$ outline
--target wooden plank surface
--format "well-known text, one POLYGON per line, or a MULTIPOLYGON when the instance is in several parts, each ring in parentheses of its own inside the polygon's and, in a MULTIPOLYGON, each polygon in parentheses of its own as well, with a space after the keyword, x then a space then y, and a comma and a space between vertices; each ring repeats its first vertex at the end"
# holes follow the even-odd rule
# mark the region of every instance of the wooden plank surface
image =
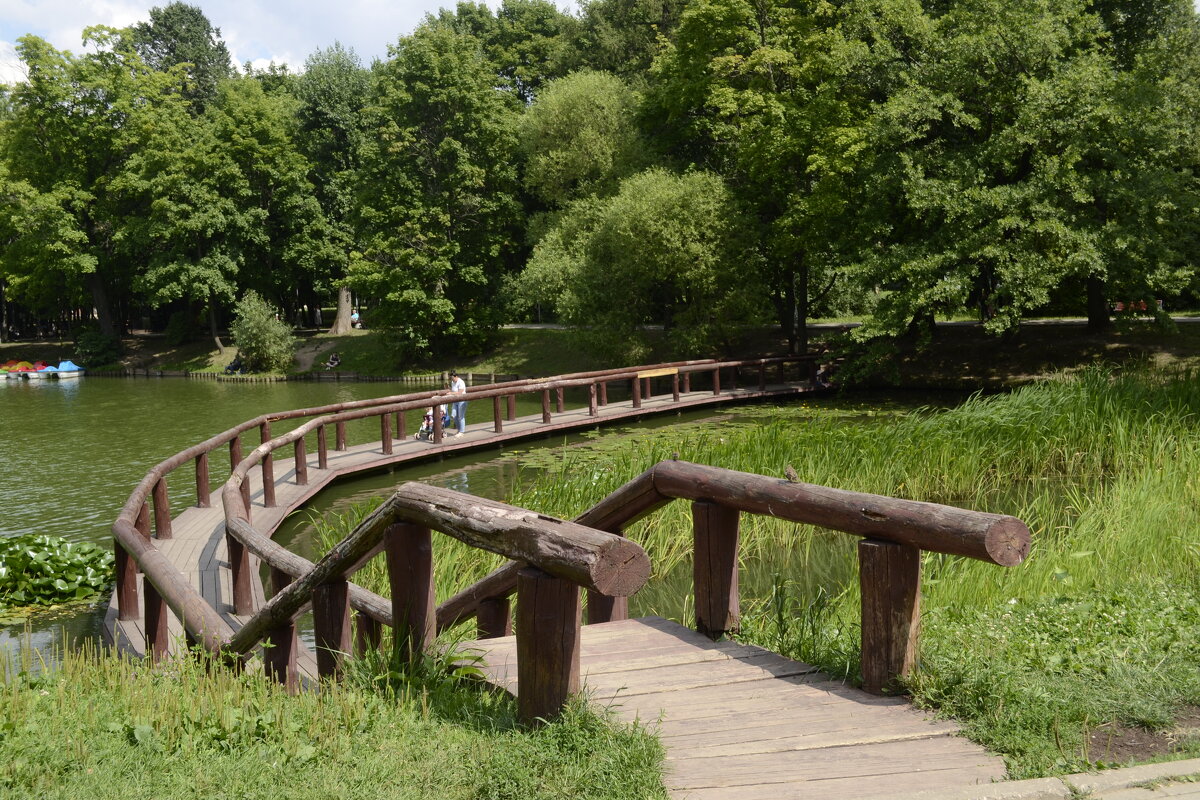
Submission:
MULTIPOLYGON (((674 796, 690 798, 884 798, 902 791, 968 786, 1001 778, 1004 773, 1002 762, 959 736, 955 724, 929 719, 900 698, 870 695, 821 676, 813 667, 758 648, 729 642, 713 642, 691 630, 657 617, 584 626, 580 650, 584 690, 599 705, 610 708, 627 721, 637 720, 659 733, 667 750, 667 785, 674 796)), ((484 656, 489 682, 517 693, 514 636, 467 643, 484 656)))

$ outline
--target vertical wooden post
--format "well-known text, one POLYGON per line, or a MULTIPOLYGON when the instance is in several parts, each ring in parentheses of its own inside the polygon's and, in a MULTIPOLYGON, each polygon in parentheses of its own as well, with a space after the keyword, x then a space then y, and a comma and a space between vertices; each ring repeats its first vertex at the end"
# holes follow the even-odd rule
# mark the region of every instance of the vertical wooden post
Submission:
POLYGON ((114 541, 114 546, 116 581, 116 591, 118 606, 118 618, 123 621, 137 618, 139 614, 137 582, 137 566, 135 561, 118 541, 114 541))
POLYGON ((147 540, 151 539, 150 520, 150 508, 149 503, 144 502, 135 521, 135 529, 147 540))
POLYGON ((231 579, 234 611, 236 615, 245 616, 252 615, 255 611, 251 587, 252 573, 250 563, 249 552, 243 544, 227 531, 226 536, 226 541, 231 573, 231 579))
POLYGON ((599 381, 599 391, 598 404, 605 407, 608 403, 607 392, 607 381, 599 381))
POLYGON ((721 390, 720 368, 717 368, 712 371, 712 393, 714 396, 720 394, 721 390))
POLYGON ((528 724, 536 724, 539 719, 550 719, 558 715, 569 697, 580 689, 579 666, 581 606, 579 587, 569 581, 552 576, 534 567, 526 567, 519 571, 517 581, 517 626, 518 698, 519 717, 528 724))
POLYGON ((493 397, 494 433, 502 433, 503 431, 502 409, 501 404, 502 398, 498 395, 493 397))
POLYGON ((479 639, 496 638, 511 635, 512 631, 510 605, 508 598, 496 598, 480 602, 477 613, 477 635, 479 639))
POLYGON ((238 435, 229 441, 230 459, 230 468, 231 472, 235 469, 242 459, 241 435, 238 435))
POLYGON ((344 452, 347 448, 346 423, 343 421, 337 421, 335 424, 335 450, 344 452))
POLYGON ((208 453, 204 452, 197 456, 195 461, 197 506, 201 508, 210 508, 210 481, 209 472, 208 453))
POLYGON ((597 394, 597 388, 595 383, 589 384, 588 407, 588 415, 594 417, 598 415, 597 394))
POLYGON ((393 453, 391 422, 390 414, 385 413, 380 416, 380 436, 382 453, 386 455, 393 453))
POLYGON ((691 392, 691 388, 690 384, 691 380, 691 372, 684 372, 683 375, 683 385, 682 390, 685 394, 691 392))
POLYGON ((644 399, 650 399, 652 396, 652 379, 648 377, 644 379, 644 386, 643 390, 642 395, 644 399))
POLYGON ((317 650, 318 673, 321 678, 340 679, 345 655, 351 651, 351 621, 348 583, 343 577, 318 586, 314 589, 312 606, 315 642, 317 650))
POLYGON ((308 485, 307 455, 305 438, 302 436, 294 442, 294 457, 295 479, 297 485, 308 485))
POLYGON ((358 610, 355 614, 355 654, 360 657, 371 651, 379 649, 382 641, 382 627, 381 622, 358 610))
POLYGON ((395 436, 396 440, 406 440, 406 426, 405 411, 395 411, 395 436))
MULTIPOLYGON (((615 597, 602 594, 589 589, 587 593, 587 624, 595 624, 628 619, 628 597, 615 597)), ((620 536, 624 535, 623 530, 618 526, 609 526, 601 529, 609 533, 620 536)))
POLYGON ((862 637, 861 662, 864 691, 879 694, 894 687, 897 680, 909 673, 915 663, 919 634, 921 556, 919 548, 891 542, 867 539, 859 542, 860 580, 862 603, 862 637))
MULTIPOLYGON (((296 693, 299 689, 299 674, 297 665, 298 641, 296 623, 292 621, 267 631, 266 641, 270 646, 264 649, 264 663, 268 677, 286 686, 289 693, 296 693)), ((291 576, 281 570, 271 568, 271 583, 273 596, 284 590, 293 580, 291 576)))
POLYGON ((680 398, 680 385, 679 374, 675 373, 672 377, 672 396, 673 402, 679 402, 680 398))
POLYGON ((385 553, 391 590, 395 641, 400 657, 408 662, 419 658, 436 635, 436 608, 433 572, 431 532, 429 528, 403 523, 388 526, 384 534, 385 553))
POLYGON ((443 440, 443 417, 439 404, 433 405, 433 434, 432 441, 436 444, 440 444, 443 440))
POLYGON ((146 653, 152 657, 153 661, 158 662, 168 654, 168 609, 160 594, 148 579, 143 584, 145 611, 144 619, 146 640, 146 653))
POLYGON ((692 504, 695 548, 693 565, 697 630, 713 639, 729 632, 738 632, 740 623, 740 606, 738 576, 739 511, 707 501, 697 501, 692 504))
POLYGON ((556 409, 557 413, 563 413, 565 409, 564 390, 561 386, 556 389, 556 409))
POLYGON ((542 420, 544 424, 549 424, 552 420, 550 408, 549 389, 542 391, 542 420))
MULTIPOLYGON (((263 497, 264 507, 271 508, 276 506, 273 466, 273 452, 269 451, 263 458, 261 464, 261 474, 263 486, 263 497)), ((260 424, 260 443, 268 443, 271 439, 271 426, 269 420, 260 424)))
POLYGON ((155 536, 159 539, 164 540, 172 538, 171 517, 169 503, 167 482, 164 476, 156 482, 153 489, 154 523, 155 536))
POLYGON ((516 417, 516 394, 507 395, 507 421, 515 421, 516 417))
POLYGON ((317 429, 318 449, 318 468, 324 470, 328 468, 328 452, 326 426, 322 425, 317 429))
POLYGON ((632 381, 632 408, 641 408, 641 379, 635 376, 632 381))

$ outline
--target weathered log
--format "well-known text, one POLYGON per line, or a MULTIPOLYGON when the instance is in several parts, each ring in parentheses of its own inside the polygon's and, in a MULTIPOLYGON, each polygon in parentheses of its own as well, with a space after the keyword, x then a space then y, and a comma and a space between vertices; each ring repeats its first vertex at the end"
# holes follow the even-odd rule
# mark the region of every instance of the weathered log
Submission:
POLYGON ((342 673, 344 660, 351 650, 351 621, 348 582, 342 578, 334 578, 315 587, 312 596, 314 634, 318 672, 321 678, 338 679, 342 673))
POLYGON ((527 567, 518 574, 517 626, 518 709, 520 718, 530 725, 557 717, 571 695, 577 693, 580 687, 579 671, 581 610, 579 588, 570 581, 555 577, 535 568, 527 567))
POLYGON ((920 550, 916 547, 890 542, 869 539, 859 542, 861 601, 861 665, 864 691, 879 694, 893 688, 898 680, 908 675, 916 661, 920 616, 919 590, 921 570, 920 550))
POLYGON ((436 608, 432 553, 431 531, 426 527, 402 523, 389 526, 384 533, 384 542, 392 601, 392 615, 396 625, 393 632, 399 656, 406 661, 417 661, 436 636, 436 608))
POLYGON ((654 486, 661 495, 696 500, 709 500, 740 510, 914 546, 924 550, 967 556, 1003 566, 1019 564, 1028 553, 1030 538, 1028 527, 1016 517, 972 511, 948 506, 843 490, 677 461, 664 461, 652 468, 654 486))
POLYGON ((474 546, 534 565, 546 572, 608 595, 626 596, 638 590, 649 576, 650 562, 643 549, 632 541, 577 524, 496 502, 418 483, 404 483, 379 509, 393 507, 397 518, 439 530, 474 546))

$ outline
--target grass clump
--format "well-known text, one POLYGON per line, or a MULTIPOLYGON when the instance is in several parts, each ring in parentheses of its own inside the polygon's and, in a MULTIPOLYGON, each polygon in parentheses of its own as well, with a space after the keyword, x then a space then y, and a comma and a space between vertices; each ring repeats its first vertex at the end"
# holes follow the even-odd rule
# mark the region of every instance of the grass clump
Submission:
POLYGON ((661 746, 642 729, 618 726, 582 705, 572 707, 559 721, 534 731, 517 726, 512 698, 468 685, 431 687, 412 682, 406 691, 387 691, 356 679, 292 697, 259 674, 236 675, 225 669, 208 669, 200 658, 159 666, 82 651, 64 653, 56 669, 36 671, 28 664, 7 664, 0 690, 0 796, 50 798, 331 798, 596 798, 665 797, 659 778, 661 746))

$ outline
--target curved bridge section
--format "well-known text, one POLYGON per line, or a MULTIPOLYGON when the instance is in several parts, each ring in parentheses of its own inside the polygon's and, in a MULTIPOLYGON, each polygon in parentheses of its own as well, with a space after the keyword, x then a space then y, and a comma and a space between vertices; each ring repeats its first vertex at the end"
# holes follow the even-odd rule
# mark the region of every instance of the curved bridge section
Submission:
POLYGON ((105 627, 118 646, 158 658, 170 656, 185 642, 202 646, 235 668, 258 667, 293 688, 316 678, 338 680, 345 659, 380 646, 384 627, 406 657, 417 657, 440 629, 475 619, 488 679, 516 695, 521 716, 534 725, 557 714, 571 694, 584 690, 625 717, 655 724, 668 750, 666 785, 679 797, 887 797, 920 789, 947 790, 1002 778, 1002 762, 957 736, 954 724, 930 721, 899 698, 882 696, 912 669, 917 649, 921 550, 948 553, 1011 567, 1028 554, 1030 531, 1016 518, 824 487, 676 461, 659 463, 571 522, 420 483, 407 483, 315 565, 277 545, 269 538, 284 516, 335 477, 452 450, 681 408, 809 391, 804 374, 788 380, 785 361, 688 362, 475 388, 471 400, 493 399, 493 427, 444 444, 439 427, 430 442, 408 439, 402 412, 453 399, 436 392, 261 416, 168 459, 144 478, 114 525, 119 579, 105 627), (738 571, 739 521, 742 514, 765 515, 859 535, 863 691, 828 681, 809 666, 723 637, 739 628, 738 571), (691 502, 694 554, 695 630, 659 618, 628 620, 626 600, 651 573, 646 553, 623 533, 634 522, 675 500, 691 502), (439 532, 511 559, 492 574, 435 607, 431 536, 439 532), (188 462, 195 462, 197 505, 174 517, 169 513, 166 476, 188 462), (391 598, 383 598, 349 582, 356 570, 380 553, 387 559, 391 598), (228 445, 232 467, 217 510, 210 501, 208 454, 228 445), (379 418, 380 440, 348 447, 344 424, 365 417, 379 418), (542 395, 542 414, 517 420, 510 397, 526 391, 542 395), (295 618, 311 606, 318 653, 312 654, 297 640, 295 618), (587 406, 566 410, 562 389, 587 387, 587 406), (607 404, 607 385, 629 380, 631 400, 607 404), (261 444, 243 457, 240 437, 258 427, 261 444), (257 577, 260 559, 271 570, 269 601, 257 577), (272 438, 271 422, 287 419, 301 424, 272 438), (515 596, 517 624, 513 637, 509 605, 515 596), (702 390, 691 385, 696 372, 708 376, 702 390), (291 455, 286 467, 274 465, 280 450, 291 455), (586 590, 588 625, 583 622, 582 588, 586 590))

